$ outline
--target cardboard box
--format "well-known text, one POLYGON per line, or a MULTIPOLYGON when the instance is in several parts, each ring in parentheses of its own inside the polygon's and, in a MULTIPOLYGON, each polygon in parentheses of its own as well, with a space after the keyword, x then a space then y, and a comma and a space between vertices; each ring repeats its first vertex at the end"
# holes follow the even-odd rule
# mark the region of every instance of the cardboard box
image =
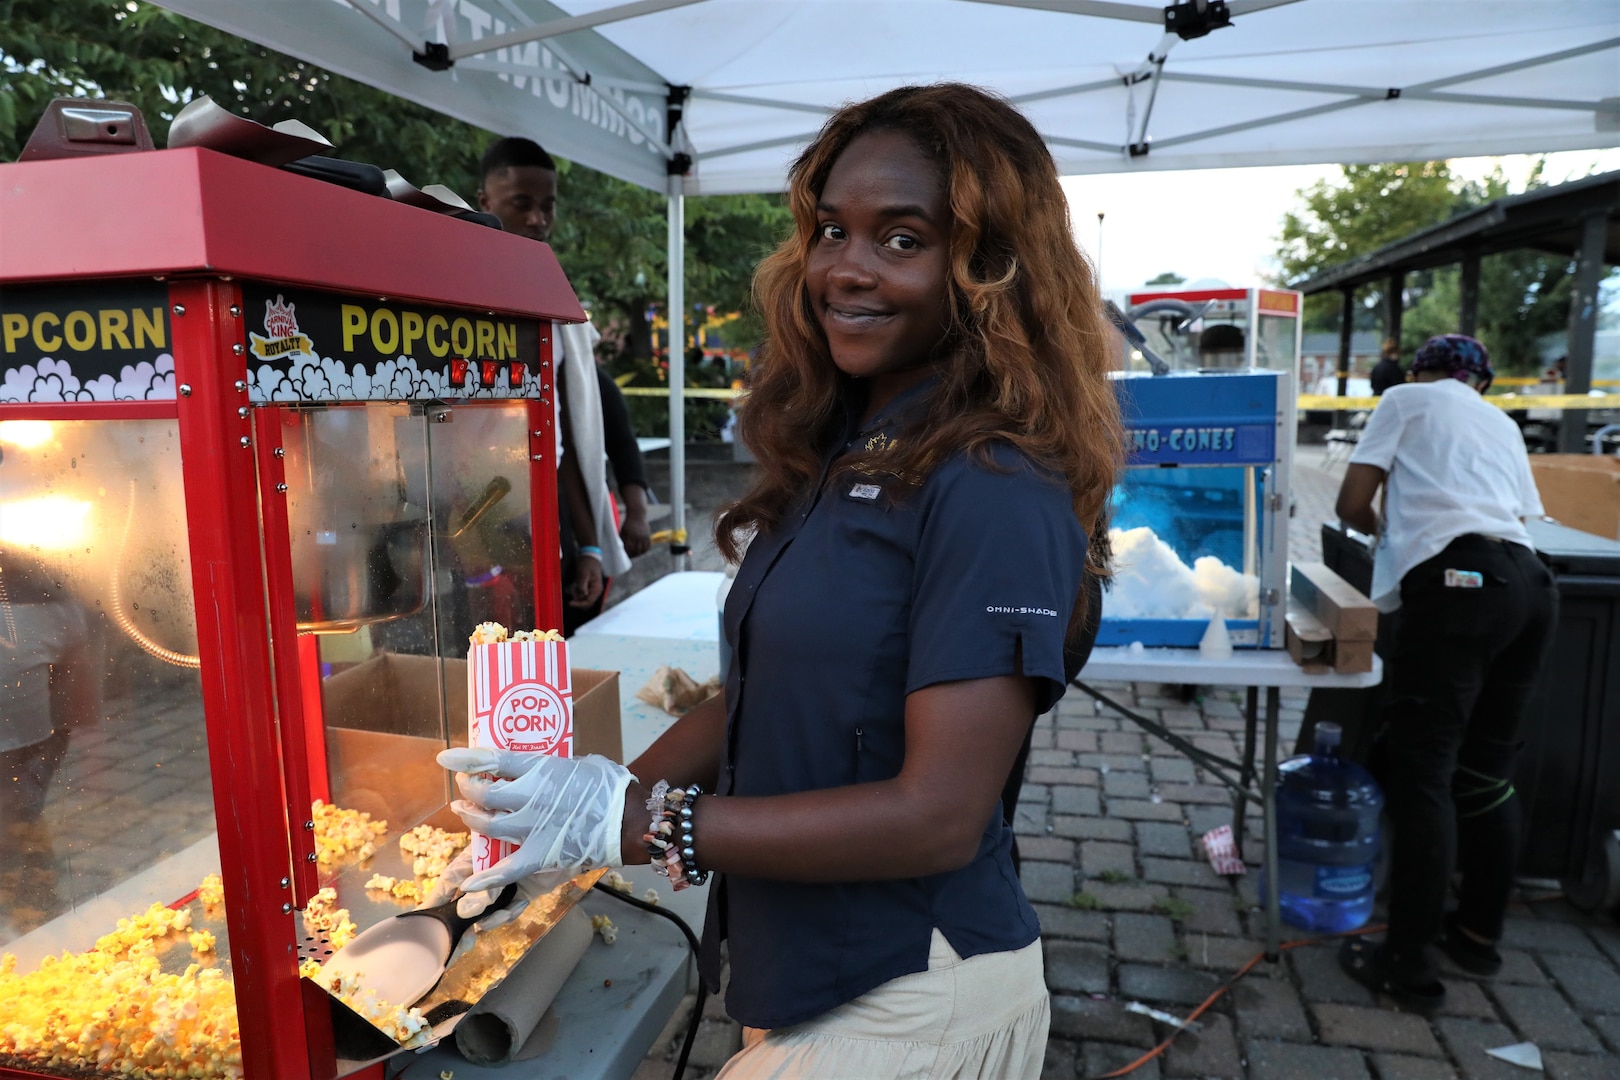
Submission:
POLYGON ((1612 539, 1620 539, 1620 458, 1574 454, 1568 455, 1531 455, 1529 460, 1546 513, 1566 526, 1612 539))
POLYGON ((1285 648, 1296 664, 1308 673, 1323 673, 1330 671, 1333 641, 1331 632, 1295 598, 1290 597, 1285 617, 1285 648))
MULTIPOLYGON (((446 715, 450 745, 466 744, 466 660, 401 654, 382 654, 326 679, 323 684, 328 765, 333 803, 382 817, 397 829, 422 821, 454 797, 450 776, 433 758, 446 744, 446 715)), ((622 743, 617 672, 575 668, 571 672, 574 685, 575 754, 597 753, 621 761, 622 743)))
POLYGON ((1298 598, 1291 597, 1285 617, 1285 647, 1292 659, 1305 671, 1311 673, 1324 673, 1331 671, 1342 674, 1357 674, 1371 671, 1375 642, 1368 640, 1336 640, 1326 626, 1301 604, 1298 598))
POLYGON ((1322 563, 1293 563, 1290 588, 1290 593, 1330 631, 1336 642, 1375 640, 1377 635, 1378 611, 1367 597, 1322 563))

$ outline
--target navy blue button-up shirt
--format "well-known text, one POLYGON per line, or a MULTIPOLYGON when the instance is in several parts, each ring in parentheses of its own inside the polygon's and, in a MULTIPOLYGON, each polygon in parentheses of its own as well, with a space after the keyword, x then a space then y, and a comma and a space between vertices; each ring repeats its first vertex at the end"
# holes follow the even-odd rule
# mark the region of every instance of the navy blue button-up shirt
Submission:
MULTIPOLYGON (((717 793, 766 796, 886 780, 899 775, 905 754, 905 696, 935 683, 1023 673, 1039 681, 1038 708, 1045 712, 1064 690, 1063 641, 1083 574, 1086 546, 1066 485, 1006 444, 995 445, 992 467, 961 453, 943 463, 916 488, 889 477, 839 470, 751 544, 727 600, 724 629, 734 653, 727 679, 728 726, 717 793)), ((929 877, 811 885, 723 874, 712 885, 703 953, 704 977, 717 987, 720 938, 730 940, 729 1014, 750 1027, 779 1028, 808 1020, 889 980, 926 969, 931 933, 936 926, 962 957, 1021 948, 1037 938, 1040 926, 1012 868, 1010 831, 998 807, 986 823, 976 855, 966 867, 929 877)), ((860 432, 850 423, 824 461, 906 437, 905 421, 920 417, 934 382, 904 392, 860 432)))

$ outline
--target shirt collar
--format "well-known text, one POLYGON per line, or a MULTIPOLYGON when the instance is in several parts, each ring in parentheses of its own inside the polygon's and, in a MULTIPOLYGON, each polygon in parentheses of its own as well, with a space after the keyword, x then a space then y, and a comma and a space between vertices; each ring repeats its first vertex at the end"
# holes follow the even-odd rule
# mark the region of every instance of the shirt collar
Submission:
POLYGON ((865 424, 860 427, 857 434, 868 434, 879 431, 891 431, 900 424, 911 419, 925 408, 933 390, 941 383, 939 372, 931 372, 925 377, 896 395, 865 424))

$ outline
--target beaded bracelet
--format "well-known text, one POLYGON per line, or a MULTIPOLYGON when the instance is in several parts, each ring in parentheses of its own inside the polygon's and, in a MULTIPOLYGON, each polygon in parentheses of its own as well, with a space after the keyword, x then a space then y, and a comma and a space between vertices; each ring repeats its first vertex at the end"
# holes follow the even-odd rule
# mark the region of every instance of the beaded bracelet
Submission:
POLYGON ((684 789, 670 787, 666 780, 658 780, 645 806, 652 814, 648 833, 643 837, 655 871, 671 880, 674 891, 679 891, 689 886, 706 884, 710 872, 698 869, 696 864, 693 822, 693 806, 703 790, 696 784, 687 785, 684 789))

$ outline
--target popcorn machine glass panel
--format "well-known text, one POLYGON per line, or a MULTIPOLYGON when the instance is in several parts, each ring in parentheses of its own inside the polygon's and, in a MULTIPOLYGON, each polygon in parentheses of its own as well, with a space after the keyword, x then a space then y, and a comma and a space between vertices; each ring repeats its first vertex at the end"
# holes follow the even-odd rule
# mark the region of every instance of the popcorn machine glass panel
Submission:
MULTIPOLYGON (((1300 359, 1299 319, 1293 314, 1272 314, 1262 310, 1257 318, 1256 366, 1283 371, 1297 371, 1300 359)), ((1283 294, 1286 299, 1293 294, 1283 294)))
POLYGON ((344 906, 363 906, 345 872, 355 869, 406 879, 421 878, 398 853, 398 837, 435 815, 454 794, 433 756, 448 743, 466 742, 465 653, 472 626, 487 619, 514 626, 534 625, 534 580, 526 402, 461 405, 372 403, 286 409, 282 421, 293 581, 303 653, 313 660, 303 672, 310 710, 321 723, 309 740, 324 753, 313 765, 313 793, 334 807, 318 830, 320 881, 337 887, 344 906))
MULTIPOLYGON (((229 949, 221 910, 189 901, 220 862, 199 669, 177 422, 171 419, 0 421, 0 764, 0 954, 16 955, 17 982, 5 991, 3 1011, 21 1046, 47 1029, 50 1014, 85 1019, 114 1002, 111 979, 90 978, 85 965, 97 964, 123 973, 123 994, 144 986, 149 1003, 172 993, 176 1007, 187 993, 178 981, 166 988, 156 972, 138 978, 139 955, 149 950, 164 976, 174 979, 193 961, 224 976, 211 996, 220 1018, 234 1015, 229 979, 229 949), (196 954, 187 935, 160 932, 150 918, 109 935, 120 918, 141 915, 152 906, 213 938, 196 954), (50 969, 36 970, 47 955, 59 958, 50 969)), ((57 1067, 29 1055, 0 1049, 0 1063, 52 1074, 57 1067)), ((81 1075, 81 1066, 70 1063, 60 1075, 81 1075)))
MULTIPOLYGON (((449 421, 429 425, 434 506, 434 540, 442 582, 438 612, 440 641, 448 643, 441 655, 465 659, 471 630, 479 623, 492 620, 510 628, 535 628, 538 624, 534 607, 534 566, 526 406, 521 403, 462 405, 449 412, 449 421)), ((452 738, 465 739, 465 709, 451 715, 452 738)))

